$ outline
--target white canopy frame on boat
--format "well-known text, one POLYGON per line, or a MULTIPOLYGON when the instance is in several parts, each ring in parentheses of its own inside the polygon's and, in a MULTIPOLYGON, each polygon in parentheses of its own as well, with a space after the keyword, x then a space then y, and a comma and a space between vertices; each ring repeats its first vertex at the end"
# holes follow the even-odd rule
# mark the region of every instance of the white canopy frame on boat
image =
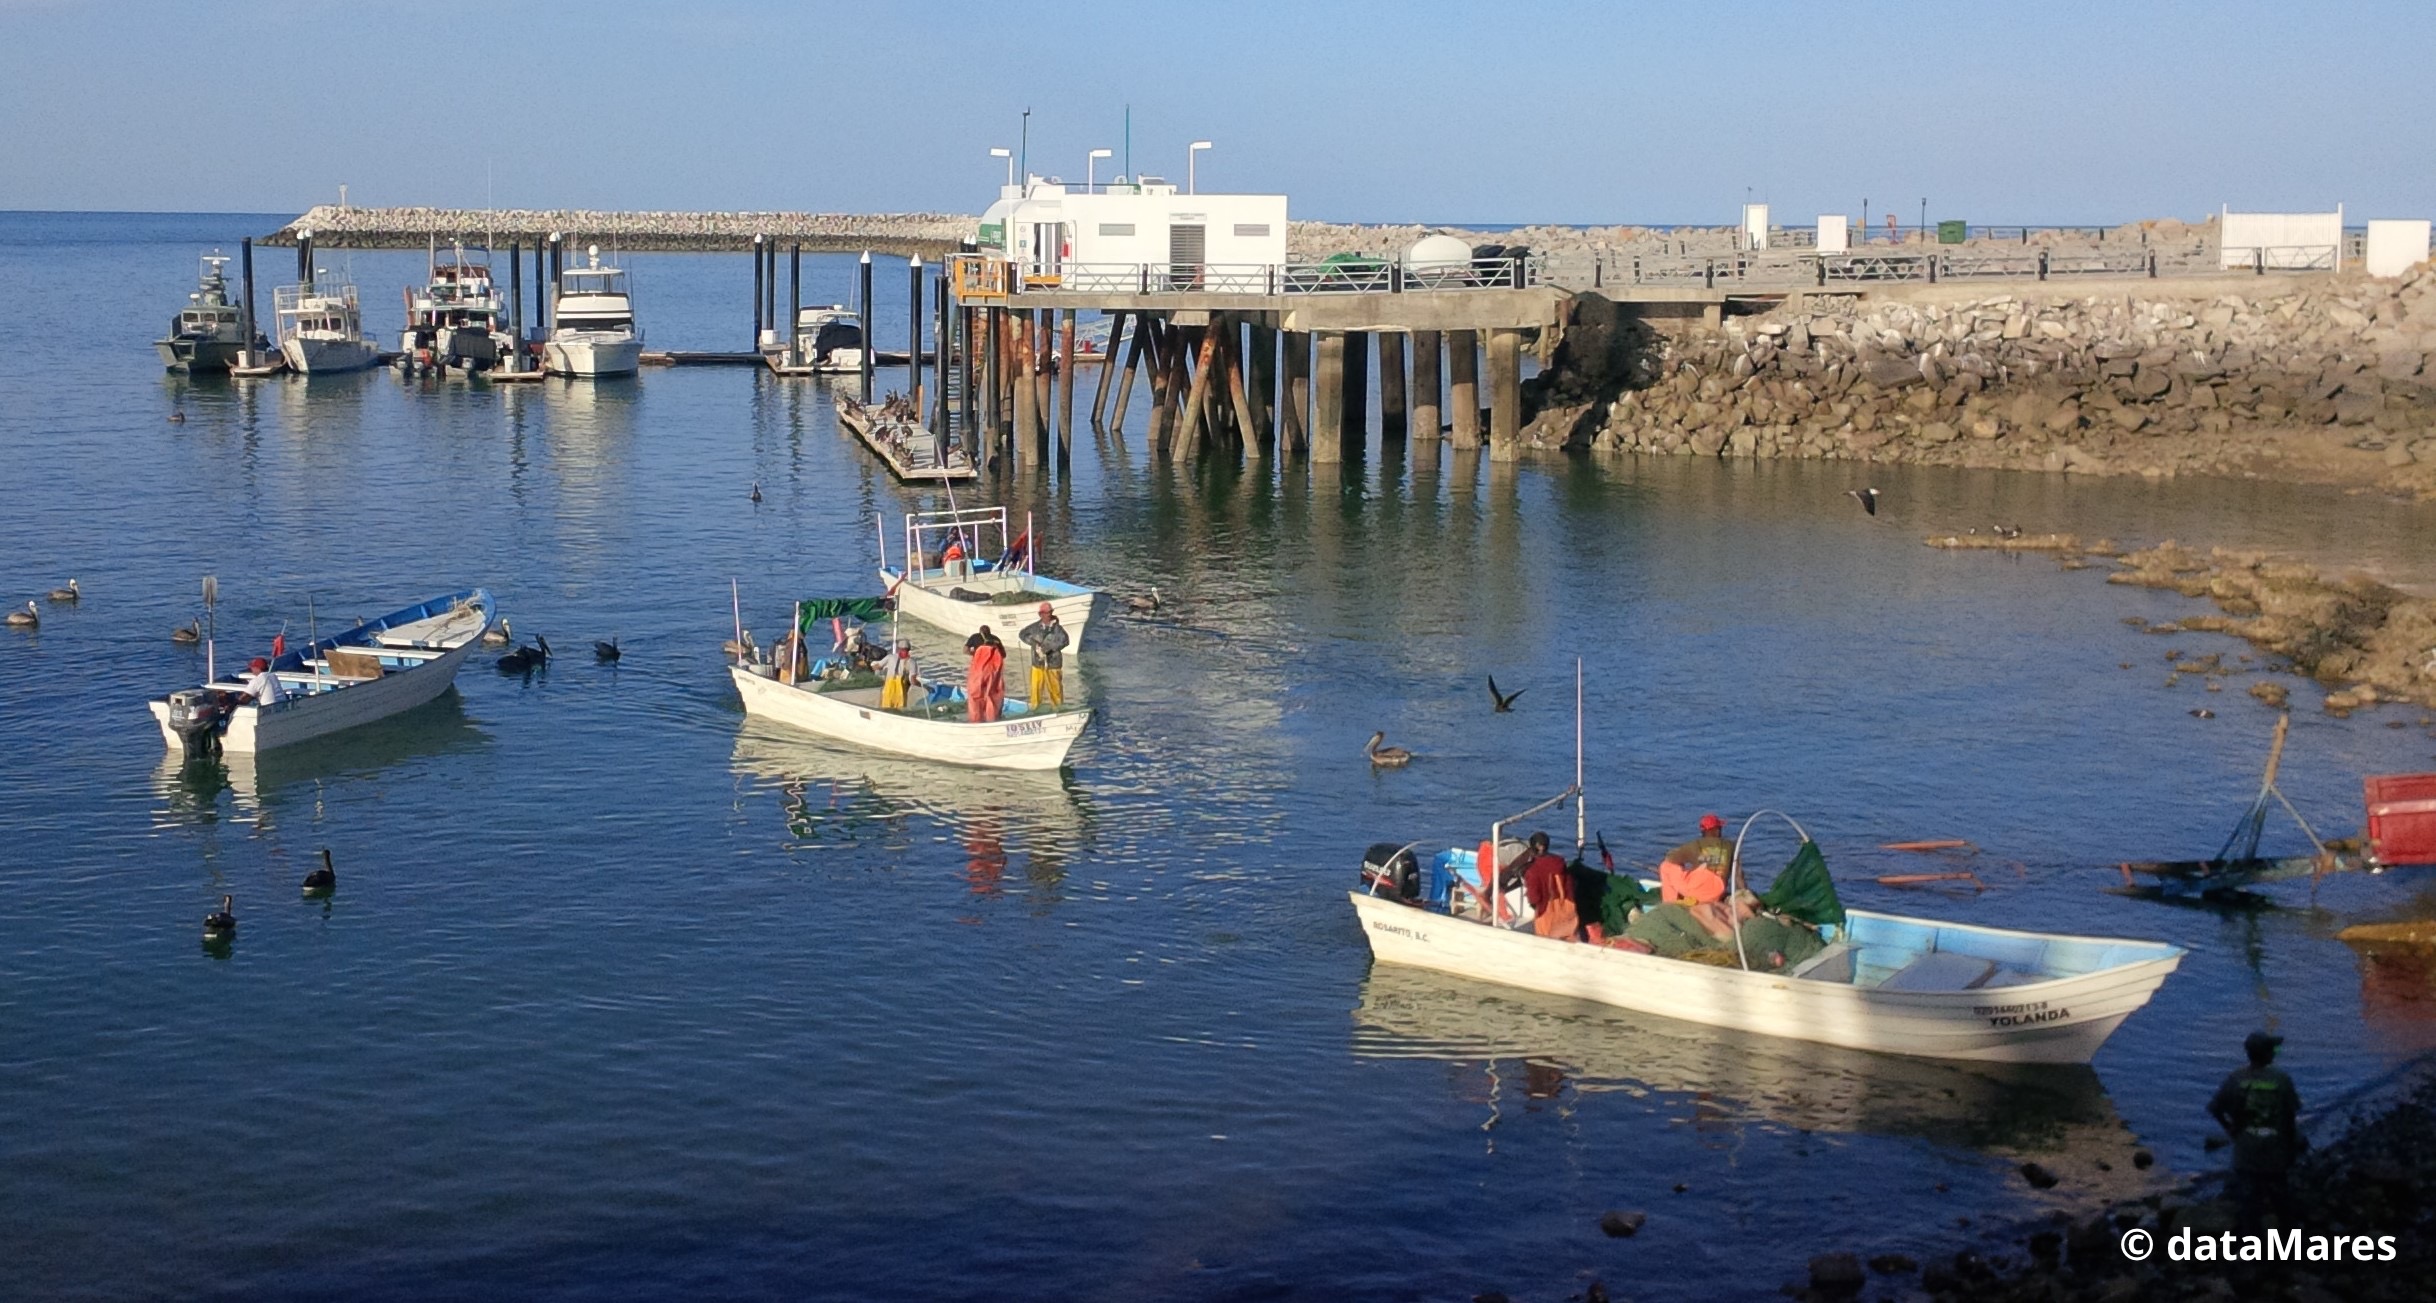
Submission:
POLYGON ((1492 926, 1504 926, 1505 892, 1498 887, 1503 867, 1497 862, 1506 826, 1551 808, 1561 808, 1568 799, 1573 800, 1576 816, 1575 859, 1580 859, 1587 845, 1586 801, 1584 778, 1584 661, 1577 655, 1576 674, 1576 774, 1573 783, 1565 790, 1524 810, 1493 822, 1489 842, 1489 862, 1480 866, 1482 889, 1489 898, 1492 926))
POLYGON ((1802 826, 1788 814, 1774 809, 1761 809, 1748 816, 1736 835, 1728 873, 1726 898, 1730 909, 1735 909, 1734 928, 1737 957, 1742 969, 1749 972, 1747 949, 1743 935, 1743 921, 1735 903, 1743 892, 1750 889, 1742 866, 1743 846, 1754 825, 1764 817, 1774 815, 1791 827, 1805 846, 1814 841, 1802 826))
MULTIPOLYGON (((997 557, 1005 558, 1019 537, 1024 543, 1021 555, 1008 570, 1028 575, 1036 574, 1037 543, 1032 513, 1025 513, 1025 528, 1021 535, 1011 535, 1006 507, 951 508, 947 511, 907 512, 903 519, 904 581, 918 584, 934 579, 969 576, 989 531, 995 530, 998 546, 997 557), (964 569, 961 573, 951 566, 928 567, 926 541, 943 534, 964 545, 964 569)), ((887 568, 885 516, 875 517, 882 569, 887 568)))

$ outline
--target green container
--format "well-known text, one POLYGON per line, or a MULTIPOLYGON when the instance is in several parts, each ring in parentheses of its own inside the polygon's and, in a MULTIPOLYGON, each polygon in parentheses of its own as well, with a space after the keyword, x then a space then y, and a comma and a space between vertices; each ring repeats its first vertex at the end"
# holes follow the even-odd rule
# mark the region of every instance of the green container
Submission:
POLYGON ((1967 238, 1967 223, 1959 220, 1937 222, 1937 239, 1939 244, 1964 244, 1967 238))

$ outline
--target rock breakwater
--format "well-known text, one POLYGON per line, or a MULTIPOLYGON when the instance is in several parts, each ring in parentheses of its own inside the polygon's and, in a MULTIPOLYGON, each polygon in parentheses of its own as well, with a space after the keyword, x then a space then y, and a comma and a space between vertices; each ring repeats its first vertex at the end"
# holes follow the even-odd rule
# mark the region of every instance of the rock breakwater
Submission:
POLYGON ((1812 294, 1714 325, 1636 318, 1595 295, 1577 295, 1529 397, 1536 408, 1525 441, 1538 447, 1705 456, 1800 457, 2089 472, 2245 474, 2355 480, 2436 496, 2436 278, 2425 264, 2400 279, 2323 278, 2196 294, 2171 286, 2078 294, 2060 288, 1997 293, 1948 287, 1886 300, 1812 294))

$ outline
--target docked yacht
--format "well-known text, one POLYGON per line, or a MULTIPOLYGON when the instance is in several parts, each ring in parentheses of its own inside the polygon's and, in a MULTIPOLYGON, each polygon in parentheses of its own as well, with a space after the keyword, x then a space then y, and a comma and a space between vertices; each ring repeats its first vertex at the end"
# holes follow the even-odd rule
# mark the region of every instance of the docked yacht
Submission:
POLYGON ((400 341, 403 358, 412 365, 477 373, 512 365, 517 344, 508 327, 506 306, 486 263, 467 261, 463 246, 455 246, 449 263, 432 258, 425 288, 406 292, 407 324, 400 341))
MULTIPOLYGON (((852 374, 860 371, 866 346, 857 312, 844 306, 800 307, 790 347, 773 344, 765 345, 765 356, 773 368, 784 374, 852 374)), ((774 339, 775 331, 764 337, 774 339)))
POLYGON ((356 371, 372 367, 378 360, 378 346, 363 334, 356 286, 316 281, 274 289, 274 301, 280 352, 290 370, 304 374, 326 374, 356 371))
POLYGON ((552 314, 553 327, 544 346, 546 370, 551 374, 584 377, 613 377, 633 375, 637 372, 644 339, 634 320, 626 271, 602 265, 596 244, 587 249, 588 265, 560 273, 552 314))
POLYGON ((166 337, 156 341, 156 351, 169 371, 187 373, 226 373, 250 348, 268 351, 268 344, 256 332, 250 341, 244 307, 231 301, 223 269, 229 258, 216 252, 203 258, 198 288, 190 294, 187 304, 171 319, 166 337))

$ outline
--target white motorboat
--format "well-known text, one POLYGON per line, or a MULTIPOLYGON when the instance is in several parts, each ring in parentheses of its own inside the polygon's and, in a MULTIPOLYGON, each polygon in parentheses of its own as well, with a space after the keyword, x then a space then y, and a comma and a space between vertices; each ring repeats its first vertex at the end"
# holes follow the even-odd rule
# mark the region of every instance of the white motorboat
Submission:
POLYGON ((244 306, 231 301, 223 268, 230 259, 215 252, 204 257, 197 290, 190 293, 186 305, 171 319, 167 334, 155 343, 157 353, 168 371, 193 374, 226 373, 250 350, 268 350, 258 333, 249 341, 244 306))
POLYGON ((243 678, 220 678, 208 665, 206 683, 149 703, 166 744, 189 754, 259 753, 381 720, 434 699, 451 686, 457 670, 493 622, 495 605, 485 589, 469 589, 412 605, 278 656, 270 665, 284 698, 267 706, 251 695, 243 678))
POLYGON ((407 324, 401 338, 401 360, 410 366, 484 373, 496 369, 513 369, 518 344, 509 328, 507 307, 486 263, 468 261, 462 246, 453 246, 452 259, 443 263, 433 254, 429 260, 426 286, 419 292, 406 291, 407 324))
POLYGON ((280 352, 290 370, 306 374, 342 373, 366 369, 378 363, 378 345, 363 335, 356 287, 352 284, 317 281, 275 288, 274 301, 280 352))
MULTIPOLYGON (((1366 889, 1349 896, 1375 958, 1721 1028, 1869 1051, 1945 1059, 2024 1063, 2087 1063, 2111 1033, 2148 1001, 2186 952, 2158 942, 2019 931, 1835 907, 1815 928, 1820 947, 1806 959, 1775 968, 1746 941, 1742 922, 1705 957, 1728 959, 1722 964, 1536 934, 1519 889, 1490 890, 1479 874, 1477 850, 1448 850, 1423 867, 1408 848, 1384 845, 1365 864, 1366 889)), ((1507 847, 1506 826, 1580 797, 1579 785, 1493 825, 1489 844, 1507 847)), ((1739 884, 1745 822, 1731 877, 1739 884)))
POLYGON ((764 357, 770 366, 783 374, 858 374, 863 363, 866 344, 857 311, 838 305, 798 308, 792 340, 780 344, 776 331, 765 332, 764 357))
POLYGON ((588 265, 560 273, 552 314, 553 327, 544 345, 545 367, 550 374, 592 378, 631 376, 638 371, 644 336, 634 320, 627 273, 619 268, 601 266, 598 245, 588 247, 588 265))
POLYGON ((879 575, 902 614, 961 637, 986 623, 996 628, 1010 647, 1018 646, 1017 633, 1038 618, 1038 605, 1047 601, 1068 633, 1068 653, 1080 653, 1099 595, 1096 590, 1036 573, 1034 532, 1028 515, 1023 533, 1010 537, 1007 511, 1003 507, 908 513, 903 524, 903 570, 888 565, 884 520, 879 523, 881 558, 879 575))
MULTIPOLYGON (((1004 700, 1001 719, 979 722, 969 719, 963 689, 943 682, 916 683, 902 707, 884 705, 887 688, 879 674, 848 657, 811 657, 781 652, 776 663, 753 659, 749 651, 729 663, 731 677, 747 714, 872 749, 961 765, 1043 771, 1061 767, 1092 715, 1087 705, 1034 709, 1018 697, 1004 700)), ((798 602, 795 614, 798 646, 841 610, 868 619, 886 607, 882 598, 798 602)))

